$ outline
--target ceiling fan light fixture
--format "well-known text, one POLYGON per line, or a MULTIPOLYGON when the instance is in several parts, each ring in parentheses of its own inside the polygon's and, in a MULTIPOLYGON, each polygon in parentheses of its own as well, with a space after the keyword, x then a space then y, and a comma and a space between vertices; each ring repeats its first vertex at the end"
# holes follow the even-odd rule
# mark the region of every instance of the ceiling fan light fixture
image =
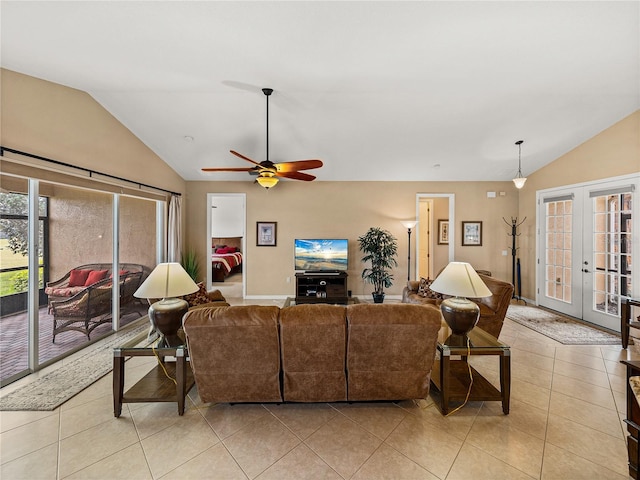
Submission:
POLYGON ((258 184, 268 190, 273 187, 277 184, 279 180, 272 171, 263 171, 258 175, 257 180, 258 184))
POLYGON ((521 168, 521 146, 524 140, 520 140, 514 143, 519 146, 518 147, 519 152, 518 157, 518 170, 516 176, 513 180, 516 188, 519 189, 523 188, 527 178, 522 175, 521 168))

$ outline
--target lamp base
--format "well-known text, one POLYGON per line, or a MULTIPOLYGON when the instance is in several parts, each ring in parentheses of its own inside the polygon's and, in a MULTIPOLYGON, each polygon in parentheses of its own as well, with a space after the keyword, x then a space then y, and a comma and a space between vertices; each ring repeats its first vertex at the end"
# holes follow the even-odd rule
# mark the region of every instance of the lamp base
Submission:
POLYGON ((440 306, 442 314, 446 322, 453 334, 460 335, 465 335, 475 327, 479 319, 480 309, 477 304, 463 297, 454 297, 443 300, 440 306))
POLYGON ((154 303, 150 306, 148 311, 150 320, 154 328, 159 332, 162 337, 159 346, 162 347, 173 347, 182 345, 185 342, 176 334, 182 325, 182 317, 188 312, 188 304, 185 300, 174 298, 168 298, 154 303))

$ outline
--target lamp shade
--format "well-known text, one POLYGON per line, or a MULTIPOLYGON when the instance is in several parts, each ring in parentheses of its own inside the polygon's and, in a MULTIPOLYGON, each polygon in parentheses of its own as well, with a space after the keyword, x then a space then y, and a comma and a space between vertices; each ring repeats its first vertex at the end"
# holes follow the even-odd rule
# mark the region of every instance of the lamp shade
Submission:
POLYGON ((197 291, 198 287, 189 275, 179 263, 172 262, 170 263, 159 263, 133 295, 138 298, 169 298, 183 296, 197 291))
POLYGON ((410 229, 414 228, 418 222, 416 221, 402 221, 401 223, 405 228, 410 229))
POLYGON ((445 268, 437 277, 430 286, 430 289, 439 293, 459 297, 479 298, 491 296, 492 293, 470 264, 465 262, 450 262, 445 268))
POLYGON ((513 179, 513 181, 517 189, 522 189, 527 179, 526 177, 518 176, 517 177, 513 179))
POLYGON ((267 171, 262 171, 258 176, 256 180, 258 184, 267 189, 271 188, 277 184, 279 180, 273 172, 267 171))

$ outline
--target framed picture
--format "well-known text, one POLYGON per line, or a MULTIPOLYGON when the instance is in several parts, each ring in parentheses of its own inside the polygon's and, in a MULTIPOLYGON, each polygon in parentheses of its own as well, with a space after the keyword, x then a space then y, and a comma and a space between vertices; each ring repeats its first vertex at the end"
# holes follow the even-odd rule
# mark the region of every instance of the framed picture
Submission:
POLYGON ((449 245, 449 223, 448 219, 438 219, 438 239, 437 241, 438 245, 449 245))
POLYGON ((462 221, 462 246, 482 246, 482 221, 462 221))
POLYGON ((256 246, 276 246, 277 242, 277 222, 257 222, 257 241, 256 246))

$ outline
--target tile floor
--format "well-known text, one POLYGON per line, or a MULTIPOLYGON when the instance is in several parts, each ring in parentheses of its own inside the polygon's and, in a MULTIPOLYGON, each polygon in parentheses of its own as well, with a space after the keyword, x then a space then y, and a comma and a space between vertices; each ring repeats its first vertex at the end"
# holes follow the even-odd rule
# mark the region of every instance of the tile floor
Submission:
MULTIPOLYGON (((635 350, 623 351, 619 346, 565 346, 507 320, 500 339, 512 346, 512 389, 511 414, 504 416, 499 402, 471 403, 455 414, 444 418, 430 399, 395 403, 250 405, 202 404, 195 389, 190 392, 184 417, 178 416, 175 403, 125 404, 121 418, 113 418, 111 376, 105 377, 53 412, 0 412, 0 478, 5 479, 296 479, 470 479, 628 479, 625 437, 625 370, 618 360, 625 358, 640 359, 635 350)), ((126 366, 127 384, 132 384, 152 367, 153 358, 141 357, 131 359, 126 366)), ((471 357, 477 369, 494 382, 498 381, 497 357, 471 357)))

